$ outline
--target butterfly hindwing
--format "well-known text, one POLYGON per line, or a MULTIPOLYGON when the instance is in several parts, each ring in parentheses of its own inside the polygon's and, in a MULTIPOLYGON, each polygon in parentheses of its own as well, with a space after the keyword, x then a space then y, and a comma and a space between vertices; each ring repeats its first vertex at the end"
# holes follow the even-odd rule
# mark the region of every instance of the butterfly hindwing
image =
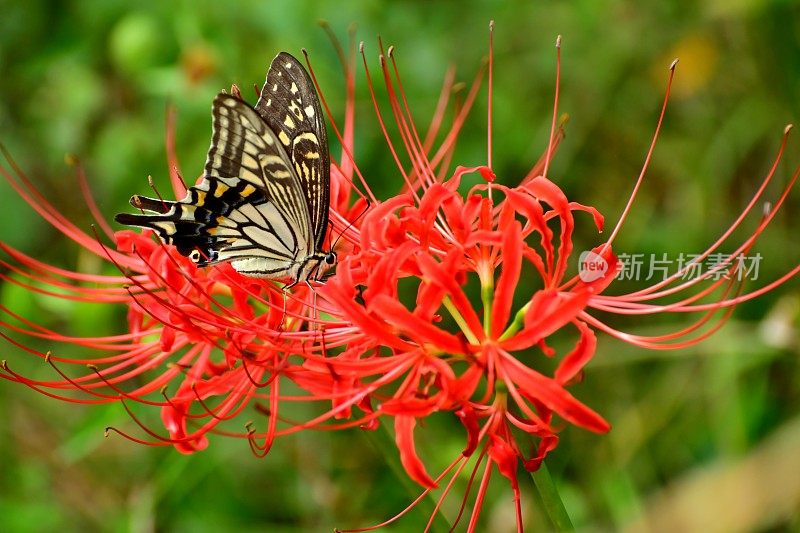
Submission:
POLYGON ((217 261, 218 250, 227 243, 216 238, 212 233, 219 217, 226 217, 237 207, 248 201, 259 201, 258 191, 244 190, 247 184, 243 182, 234 187, 230 187, 213 176, 205 176, 199 185, 189 188, 184 199, 176 202, 150 198, 137 195, 131 198, 131 205, 142 210, 159 213, 154 215, 120 213, 115 218, 118 222, 128 225, 146 227, 154 230, 165 243, 174 245, 182 255, 191 256, 200 267, 217 261))
POLYGON ((330 164, 326 128, 320 102, 311 78, 297 59, 282 51, 273 59, 255 109, 279 139, 292 162, 296 174, 300 181, 309 211, 315 249, 322 249, 328 220, 330 177, 330 164))

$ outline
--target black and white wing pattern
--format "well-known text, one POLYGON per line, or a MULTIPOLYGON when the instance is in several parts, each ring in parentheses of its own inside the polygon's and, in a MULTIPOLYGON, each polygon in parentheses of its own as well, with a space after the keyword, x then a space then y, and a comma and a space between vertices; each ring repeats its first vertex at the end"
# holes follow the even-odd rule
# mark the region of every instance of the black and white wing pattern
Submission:
POLYGON ((328 222, 330 166, 326 128, 318 96, 310 76, 296 58, 285 52, 281 52, 272 61, 259 99, 255 108, 270 128, 278 137, 291 160, 302 185, 311 218, 312 230, 315 236, 315 249, 321 250, 328 222))
POLYGON ((199 267, 226 260, 242 274, 271 278, 292 277, 295 282, 321 278, 324 271, 335 263, 335 254, 320 251, 327 227, 329 201, 329 163, 325 127, 316 93, 304 69, 292 56, 282 52, 273 61, 266 80, 288 80, 284 83, 273 82, 273 99, 265 100, 266 86, 256 109, 234 96, 222 93, 215 98, 212 109, 213 119, 212 139, 202 181, 188 190, 185 198, 176 202, 137 196, 131 198, 131 205, 155 214, 118 214, 116 220, 124 224, 154 229, 164 242, 174 245, 180 253, 190 257, 199 267))

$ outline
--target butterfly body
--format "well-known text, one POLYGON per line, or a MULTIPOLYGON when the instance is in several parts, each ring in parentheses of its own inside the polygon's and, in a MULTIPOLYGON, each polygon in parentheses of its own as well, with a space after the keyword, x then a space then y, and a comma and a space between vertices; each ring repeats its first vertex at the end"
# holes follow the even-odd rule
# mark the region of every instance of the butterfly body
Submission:
POLYGON ((119 214, 115 219, 121 223, 153 229, 163 241, 176 247, 179 253, 189 257, 200 267, 228 260, 238 272, 249 276, 271 278, 291 278, 295 282, 317 280, 336 262, 335 253, 322 251, 328 222, 330 166, 325 125, 316 91, 307 73, 294 57, 282 51, 271 63, 260 98, 254 108, 236 96, 221 93, 214 100, 212 108, 213 123, 211 143, 202 180, 188 190, 185 198, 175 202, 138 196, 131 197, 131 205, 156 214, 119 214))

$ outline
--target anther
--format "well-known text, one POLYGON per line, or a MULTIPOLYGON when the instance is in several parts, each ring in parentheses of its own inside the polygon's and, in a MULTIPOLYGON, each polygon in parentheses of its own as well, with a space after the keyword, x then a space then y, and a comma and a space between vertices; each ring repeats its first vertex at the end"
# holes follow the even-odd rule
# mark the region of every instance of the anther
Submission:
POLYGON ((560 35, 558 35, 556 41, 556 48, 559 49, 561 48, 561 44, 562 36, 560 35))
POLYGON ((176 165, 173 165, 172 168, 174 174, 179 180, 183 185, 185 189, 188 189, 189 187, 183 177, 180 171, 176 165))
POLYGON ((47 364, 48 363, 50 362, 51 352, 49 351, 47 351, 45 355, 44 360, 47 364))
POLYGON ((784 134, 788 134, 792 129, 793 128, 793 124, 789 123, 791 124, 787 124, 787 125, 784 129, 784 134))
POLYGON ((390 45, 387 52, 388 57, 391 58, 393 57, 394 47, 394 45, 390 45))
POLYGON ((768 201, 763 203, 762 212, 764 217, 768 217, 770 214, 772 210, 772 203, 768 201))
POLYGON ((157 188, 151 175, 148 175, 148 184, 158 198, 160 200, 165 211, 167 210, 166 204, 163 198, 159 192, 157 188))
POLYGON ((670 71, 674 71, 675 68, 679 61, 679 58, 675 58, 671 64, 669 68, 670 71))

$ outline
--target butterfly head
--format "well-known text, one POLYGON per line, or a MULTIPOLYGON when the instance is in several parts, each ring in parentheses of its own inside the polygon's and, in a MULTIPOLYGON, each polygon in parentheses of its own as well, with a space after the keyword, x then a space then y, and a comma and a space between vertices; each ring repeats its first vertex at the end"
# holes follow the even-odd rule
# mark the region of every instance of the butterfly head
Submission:
POLYGON ((337 261, 337 256, 335 252, 331 251, 330 251, 325 254, 325 262, 329 267, 329 268, 335 265, 337 261))
POLYGON ((326 276, 329 270, 335 266, 337 262, 337 254, 333 251, 319 253, 319 261, 315 270, 312 274, 314 279, 321 282, 326 276))
POLYGON ((337 261, 337 254, 332 250, 327 252, 318 252, 308 257, 298 270, 296 279, 299 281, 303 280, 312 281, 323 281, 328 271, 336 265, 337 261))

